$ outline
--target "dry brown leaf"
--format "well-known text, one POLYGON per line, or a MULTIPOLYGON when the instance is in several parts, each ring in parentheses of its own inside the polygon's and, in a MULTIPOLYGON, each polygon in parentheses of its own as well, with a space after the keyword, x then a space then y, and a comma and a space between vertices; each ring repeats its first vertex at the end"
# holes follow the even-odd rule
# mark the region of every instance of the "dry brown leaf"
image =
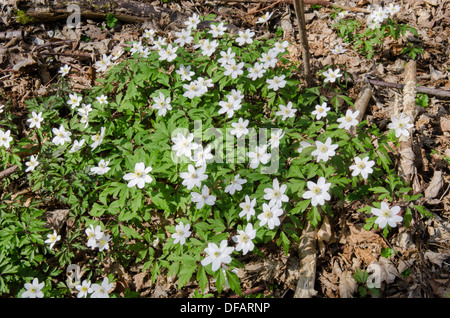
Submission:
POLYGON ((388 259, 381 256, 378 262, 372 262, 367 268, 367 272, 370 274, 367 283, 368 287, 373 287, 380 288, 381 284, 385 282, 389 284, 393 283, 396 278, 400 276, 399 272, 392 262, 388 259))
POLYGON ((401 150, 400 169, 400 174, 406 176, 410 178, 415 174, 416 168, 414 163, 415 157, 415 155, 412 149, 413 148, 408 147, 401 150))
POLYGON ((339 286, 339 296, 342 298, 352 298, 357 289, 357 283, 353 277, 351 272, 350 272, 346 270, 340 275, 339 286))
POLYGON ((430 5, 435 6, 439 5, 438 4, 438 0, 422 0, 425 2, 430 5))
POLYGON ((347 223, 348 229, 340 238, 339 243, 343 244, 344 250, 346 254, 347 259, 351 259, 354 253, 358 259, 359 258, 362 263, 369 264, 372 262, 377 260, 381 252, 381 248, 386 247, 386 244, 382 238, 374 232, 368 231, 363 228, 363 224, 357 224, 347 223))
POLYGON ((136 291, 142 291, 151 287, 152 283, 150 278, 148 274, 148 272, 142 272, 133 276, 133 280, 136 287, 136 291))
POLYGON ((435 295, 442 298, 448 298, 448 295, 450 295, 450 290, 449 283, 448 279, 431 279, 430 281, 430 285, 433 291, 434 295, 435 295))
POLYGON ((323 292, 327 295, 327 297, 333 298, 336 297, 336 293, 338 290, 338 277, 332 273, 324 271, 322 271, 319 276, 318 278, 321 283, 321 287, 323 292))
POLYGON ((158 284, 155 288, 154 292, 152 293, 151 298, 167 298, 168 296, 168 292, 167 288, 163 286, 158 284))
POLYGON ((432 263, 437 265, 440 267, 442 267, 442 263, 448 258, 450 257, 450 252, 444 253, 440 253, 431 251, 427 251, 424 256, 427 259, 432 263))
POLYGON ((439 193, 443 185, 443 182, 442 171, 435 171, 432 179, 424 194, 426 199, 432 199, 438 196, 439 193))
POLYGON ((52 211, 48 211, 44 213, 44 218, 46 222, 46 225, 53 229, 57 232, 59 233, 62 227, 67 220, 70 210, 68 209, 59 209, 52 211))
POLYGON ((400 228, 399 231, 398 235, 394 238, 394 243, 396 247, 401 249, 405 251, 409 249, 414 249, 416 248, 411 235, 409 231, 408 231, 404 228, 400 228))
POLYGON ((446 132, 450 131, 450 118, 442 117, 440 119, 440 127, 442 132, 446 132))

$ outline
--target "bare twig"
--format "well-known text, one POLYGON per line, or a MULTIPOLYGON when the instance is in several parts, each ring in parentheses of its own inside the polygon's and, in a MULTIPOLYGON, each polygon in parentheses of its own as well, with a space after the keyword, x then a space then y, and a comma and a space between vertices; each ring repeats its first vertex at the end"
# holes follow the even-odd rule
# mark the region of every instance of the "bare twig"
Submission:
MULTIPOLYGON (((249 295, 260 292, 264 291, 266 288, 266 287, 262 285, 246 290, 242 291, 242 295, 249 295)), ((233 295, 229 297, 232 298, 238 298, 241 296, 237 295, 233 295)))
POLYGON ((89 59, 92 57, 88 54, 78 53, 73 53, 55 52, 42 52, 38 53, 41 55, 58 56, 65 56, 79 58, 85 59, 89 59))
POLYGON ((17 197, 31 192, 32 190, 32 188, 30 187, 23 189, 17 192, 12 195, 11 196, 11 202, 15 200, 17 197))
POLYGON ((297 18, 298 24, 300 41, 302 54, 304 75, 308 84, 311 80, 310 59, 310 55, 308 41, 307 36, 305 19, 304 10, 304 0, 294 0, 294 6, 297 18))
MULTIPOLYGON (((446 99, 450 99, 450 91, 448 90, 443 90, 421 86, 417 86, 416 88, 416 92, 419 93, 436 96, 438 98, 446 99)), ((358 82, 365 81, 373 85, 377 86, 388 87, 397 89, 401 90, 404 88, 404 84, 388 82, 380 80, 365 78, 356 78, 354 82, 358 82)))
POLYGON ((68 44, 73 42, 77 42, 74 40, 59 40, 61 41, 50 42, 43 44, 37 46, 33 48, 33 50, 38 51, 44 48, 46 48, 50 46, 59 46, 68 44))
POLYGON ((264 11, 266 11, 271 8, 277 5, 277 4, 285 2, 285 0, 279 0, 277 1, 276 1, 263 8, 248 12, 247 15, 249 15, 264 11))
POLYGON ((6 31, 0 32, 0 39, 1 41, 10 40, 14 38, 22 39, 23 37, 23 31, 21 30, 15 30, 13 31, 6 31))

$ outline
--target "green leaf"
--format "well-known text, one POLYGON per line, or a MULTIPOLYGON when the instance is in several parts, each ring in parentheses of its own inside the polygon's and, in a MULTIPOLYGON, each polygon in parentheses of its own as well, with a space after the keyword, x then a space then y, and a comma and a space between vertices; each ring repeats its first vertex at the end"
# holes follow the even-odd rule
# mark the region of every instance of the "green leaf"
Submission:
POLYGON ((308 168, 307 173, 306 179, 311 179, 317 175, 318 165, 314 164, 310 164, 308 168))
POLYGON ((356 281, 357 282, 361 284, 365 284, 367 280, 369 275, 368 274, 366 271, 362 271, 361 269, 357 268, 355 274, 354 273, 353 277, 356 281))
POLYGON ((161 193, 152 193, 150 197, 153 204, 160 210, 170 212, 171 210, 169 206, 167 201, 161 193))
POLYGON ((295 206, 290 212, 292 214, 297 214, 305 212, 310 204, 310 200, 309 199, 307 200, 303 200, 298 202, 295 206))
POLYGON ((192 276, 197 268, 197 263, 195 262, 183 262, 182 261, 180 270, 178 276, 178 288, 180 289, 184 286, 190 281, 192 276))
POLYGON ((317 207, 316 206, 312 206, 307 215, 307 218, 312 226, 315 227, 317 226, 321 219, 321 217, 317 207))
POLYGON ((142 197, 142 192, 138 191, 136 191, 135 196, 132 200, 130 206, 131 210, 134 212, 136 212, 140 210, 143 205, 143 201, 144 201, 142 197))
POLYGON ((285 253, 286 257, 289 254, 290 242, 289 238, 287 236, 284 232, 285 231, 281 231, 280 234, 280 236, 277 243, 278 247, 281 244, 283 244, 283 249, 285 253))
POLYGON ((433 217, 432 213, 427 210, 424 206, 417 205, 413 205, 414 208, 424 217, 432 218, 433 217))
POLYGON ((118 219, 119 222, 125 222, 130 220, 136 217, 136 213, 129 211, 123 209, 119 214, 118 219))
POLYGON ((103 215, 103 214, 107 209, 106 207, 97 203, 94 203, 89 213, 91 216, 95 217, 99 217, 103 215))
POLYGON ((288 178, 293 178, 306 179, 301 171, 300 167, 296 165, 292 165, 289 169, 288 174, 285 176, 288 178))
POLYGON ((382 200, 387 197, 391 198, 390 191, 385 188, 380 186, 378 187, 373 187, 368 189, 374 193, 380 194, 379 199, 382 200))
POLYGON ((221 268, 215 272, 214 275, 215 279, 216 279, 215 283, 217 290, 219 294, 222 292, 223 288, 225 285, 225 276, 224 272, 221 268))
POLYGON ((135 230, 130 227, 126 226, 122 224, 120 224, 120 227, 123 232, 127 237, 132 238, 142 239, 142 236, 135 230))
POLYGON ((178 261, 174 261, 170 266, 167 273, 167 276, 170 277, 178 275, 178 274, 180 267, 180 262, 178 261))
POLYGON ((396 251, 390 248, 382 248, 381 252, 381 256, 386 257, 384 258, 389 258, 394 255, 395 255, 396 251))
POLYGON ((118 22, 119 20, 113 15, 115 14, 109 13, 108 13, 106 17, 107 24, 109 28, 114 28, 118 22))
POLYGON ((200 266, 196 276, 196 278, 200 288, 202 291, 203 292, 205 291, 208 284, 208 279, 206 273, 206 272, 203 266, 200 266))
POLYGON ((226 274, 227 281, 230 288, 232 290, 239 295, 242 296, 240 281, 239 277, 235 273, 230 270, 225 270, 226 274))

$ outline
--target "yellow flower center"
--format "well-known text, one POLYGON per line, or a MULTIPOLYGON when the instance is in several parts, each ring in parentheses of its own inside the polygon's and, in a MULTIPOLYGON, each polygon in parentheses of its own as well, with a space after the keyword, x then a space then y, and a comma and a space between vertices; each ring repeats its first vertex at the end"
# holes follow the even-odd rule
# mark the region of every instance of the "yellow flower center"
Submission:
POLYGON ((312 192, 317 195, 321 193, 321 191, 320 187, 316 186, 312 189, 312 192))
POLYGON ((319 151, 324 152, 325 152, 329 149, 328 148, 326 145, 323 145, 319 146, 319 151))

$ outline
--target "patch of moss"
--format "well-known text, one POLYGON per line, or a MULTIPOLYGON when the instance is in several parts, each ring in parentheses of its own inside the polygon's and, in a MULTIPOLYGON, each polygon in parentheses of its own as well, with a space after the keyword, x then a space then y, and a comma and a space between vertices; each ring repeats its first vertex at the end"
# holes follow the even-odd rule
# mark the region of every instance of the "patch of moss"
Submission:
POLYGON ((15 17, 17 22, 23 25, 34 22, 34 18, 30 17, 26 12, 22 10, 18 10, 16 13, 16 17, 15 17))

